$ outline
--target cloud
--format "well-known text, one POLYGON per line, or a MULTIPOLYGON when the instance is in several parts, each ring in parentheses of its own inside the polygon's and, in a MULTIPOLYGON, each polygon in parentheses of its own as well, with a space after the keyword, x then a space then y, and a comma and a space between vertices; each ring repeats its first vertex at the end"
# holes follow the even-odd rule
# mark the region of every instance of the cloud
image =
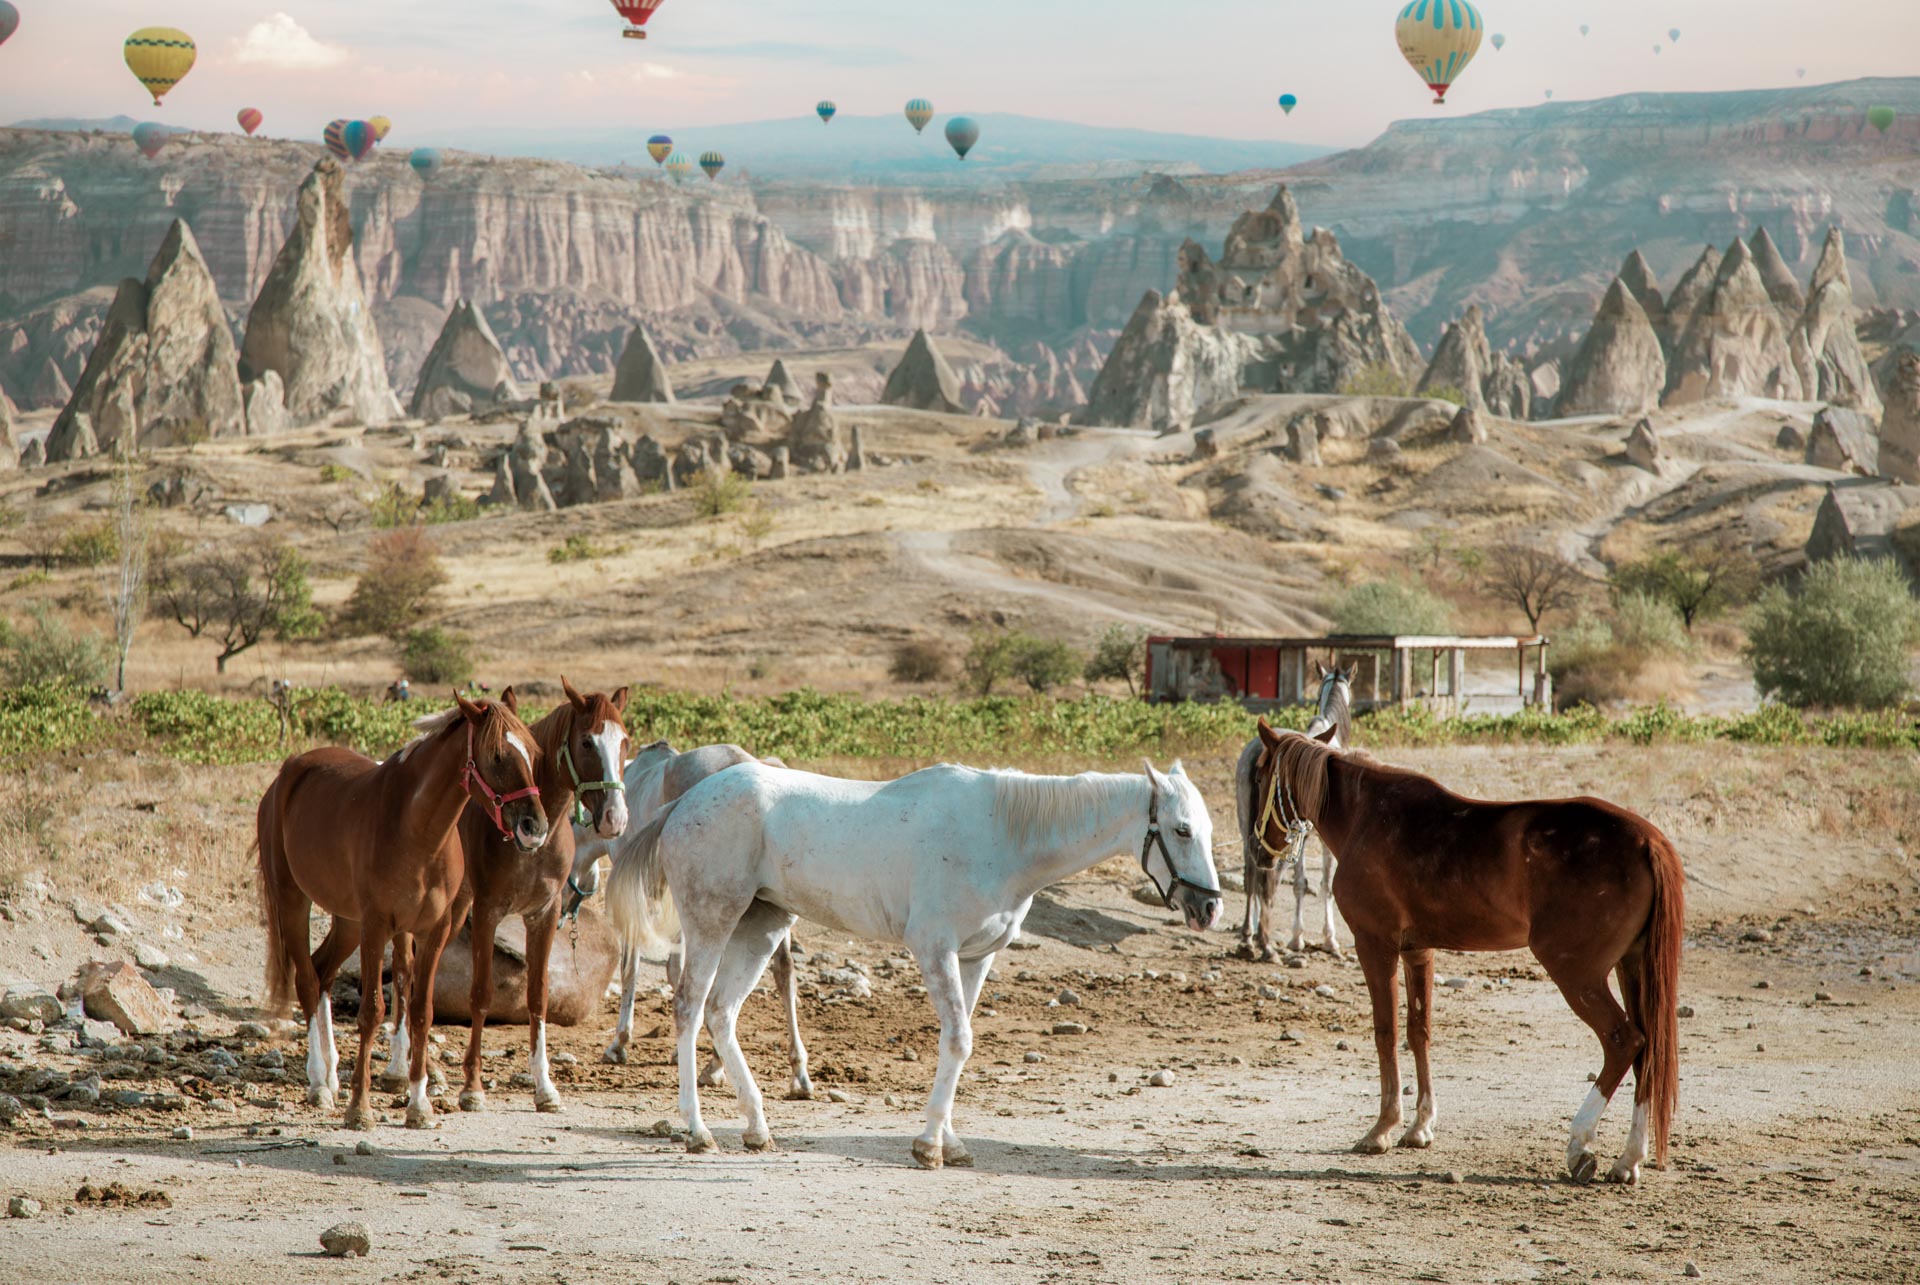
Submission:
POLYGON ((910 60, 899 50, 877 46, 811 44, 799 42, 753 41, 729 44, 677 45, 676 51, 687 55, 795 61, 846 67, 867 67, 897 65, 910 60))
POLYGON ((277 12, 252 26, 233 43, 233 57, 239 63, 288 70, 319 70, 333 67, 345 62, 349 55, 345 48, 324 43, 315 38, 287 13, 277 12))

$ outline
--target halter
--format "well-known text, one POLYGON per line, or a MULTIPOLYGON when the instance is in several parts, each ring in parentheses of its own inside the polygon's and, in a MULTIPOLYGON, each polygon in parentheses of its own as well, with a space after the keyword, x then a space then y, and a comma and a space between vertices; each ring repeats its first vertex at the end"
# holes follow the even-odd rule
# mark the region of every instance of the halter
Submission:
POLYGON ((583 783, 576 771, 570 751, 570 744, 563 743, 559 756, 569 775, 575 792, 574 809, 574 823, 582 827, 588 826, 591 820, 582 796, 586 791, 604 791, 623 788, 623 782, 606 780, 583 783))
POLYGON ((1280 763, 1276 760, 1273 765, 1270 787, 1254 837, 1269 860, 1259 863, 1263 870, 1270 871, 1280 867, 1290 860, 1297 861, 1314 827, 1302 815, 1292 794, 1290 781, 1283 783, 1280 763), (1277 849, 1269 843, 1266 836, 1271 823, 1277 820, 1281 823, 1286 833, 1285 845, 1277 849), (1285 790, 1284 803, 1281 797, 1283 786, 1285 790))
POLYGON ((1150 793, 1148 823, 1141 847, 1140 863, 1144 872, 1160 894, 1166 908, 1173 909, 1173 896, 1182 886, 1211 897, 1221 897, 1221 890, 1196 884, 1180 875, 1174 863, 1159 826, 1157 816, 1157 790, 1150 793), (1162 890, 1147 861, 1150 851, 1157 844, 1169 871, 1170 884, 1162 890))
POLYGON ((523 798, 539 799, 540 793, 536 784, 511 793, 503 794, 494 790, 479 773, 473 750, 474 727, 470 721, 467 727, 467 759, 462 771, 461 782, 470 792, 477 786, 480 797, 476 800, 493 823, 502 837, 511 840, 514 834, 503 822, 502 812, 505 805, 523 798))

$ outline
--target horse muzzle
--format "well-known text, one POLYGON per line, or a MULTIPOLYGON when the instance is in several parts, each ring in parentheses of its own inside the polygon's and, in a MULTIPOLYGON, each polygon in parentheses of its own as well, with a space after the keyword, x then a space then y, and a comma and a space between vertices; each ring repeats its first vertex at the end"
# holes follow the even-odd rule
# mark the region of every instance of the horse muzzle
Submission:
POLYGON ((1210 931, 1218 922, 1224 913, 1225 901, 1221 895, 1190 887, 1181 887, 1177 902, 1187 925, 1192 931, 1201 932, 1210 931))
POLYGON ((537 851, 545 845, 549 836, 549 830, 543 819, 536 814, 530 813, 517 819, 513 825, 512 838, 516 847, 520 852, 529 854, 537 851))
POLYGON ((629 825, 629 814, 624 795, 617 792, 609 792, 609 796, 603 804, 594 827, 597 836, 608 840, 617 839, 623 835, 629 825))

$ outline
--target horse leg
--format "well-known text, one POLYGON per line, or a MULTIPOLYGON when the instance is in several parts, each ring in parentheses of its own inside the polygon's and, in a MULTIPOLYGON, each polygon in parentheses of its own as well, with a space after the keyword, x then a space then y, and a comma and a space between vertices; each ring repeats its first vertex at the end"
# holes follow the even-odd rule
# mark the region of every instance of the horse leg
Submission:
POLYGON ((621 942, 621 997, 618 1020, 613 1039, 602 1055, 603 1062, 622 1065, 627 1061, 637 989, 640 955, 637 948, 621 942))
MULTIPOLYGON (((493 908, 476 901, 469 930, 471 955, 469 1042, 463 1060, 463 1087, 458 1099, 460 1110, 469 1112, 486 1110, 487 1101, 481 1076, 484 1031, 492 997, 493 942, 500 914, 493 908)), ((527 942, 527 967, 531 1002, 531 983, 534 967, 533 944, 530 937, 527 942)))
POLYGON ((359 924, 334 916, 327 934, 314 958, 319 994, 322 1000, 317 1012, 321 1019, 320 1033, 324 1048, 320 1060, 326 1069, 325 1100, 330 1107, 339 1093, 338 1056, 332 1017, 331 991, 339 970, 346 960, 359 946, 359 924))
POLYGON ((800 1028, 797 1005, 797 986, 791 951, 790 931, 775 950, 772 961, 775 985, 784 998, 790 1042, 791 1083, 787 1096, 788 1100, 811 1100, 813 1094, 808 1069, 808 1059, 800 1028))
POLYGON ((1330 848, 1322 843, 1323 865, 1320 892, 1323 902, 1324 924, 1324 945, 1326 952, 1338 959, 1343 956, 1336 929, 1335 904, 1332 892, 1336 863, 1336 859, 1330 848))
POLYGON ((1250 843, 1243 854, 1243 887, 1245 898, 1239 952, 1244 957, 1253 958, 1256 952, 1253 944, 1256 916, 1256 900, 1258 893, 1259 868, 1250 843))
POLYGON ((433 994, 439 963, 447 943, 453 934, 456 920, 450 914, 417 941, 418 954, 410 952, 410 990, 406 1017, 411 1039, 411 1055, 406 1123, 408 1128, 421 1129, 433 1127, 433 1109, 428 1098, 426 1065, 433 1010, 433 994))
POLYGON ((1306 851, 1304 844, 1297 848, 1292 862, 1294 875, 1293 888, 1295 899, 1292 930, 1287 949, 1294 952, 1304 952, 1307 948, 1304 926, 1304 901, 1310 891, 1311 886, 1306 866, 1306 851))
MULTIPOLYGON (((1650 1089, 1643 1065, 1644 1043, 1641 1053, 1636 1054, 1633 1063, 1636 1090, 1633 1118, 1628 1140, 1608 1175, 1608 1182, 1635 1184, 1638 1180, 1640 1167, 1648 1158, 1647 1130, 1650 1089)), ((1641 973, 1645 965, 1642 954, 1637 948, 1621 959, 1615 969, 1628 1020, 1636 1031, 1644 1035, 1646 1024, 1640 1001, 1641 973)))
POLYGON ((1382 1154, 1388 1150, 1390 1135, 1402 1120, 1396 1038, 1397 980, 1395 965, 1397 950, 1392 940, 1361 935, 1356 929, 1355 948, 1369 988, 1380 1081, 1380 1109, 1376 1123, 1353 1149, 1358 1154, 1382 1154))
POLYGON ((1535 954, 1577 1016, 1593 1030, 1602 1044, 1603 1066, 1583 1105, 1572 1120, 1567 1155, 1568 1174, 1579 1184, 1591 1181, 1599 1167, 1592 1145, 1600 1123, 1616 1089, 1645 1047, 1645 1037, 1624 1011, 1610 990, 1606 969, 1581 968, 1577 953, 1555 951, 1552 964, 1536 950, 1535 954))
POLYGON ((392 939, 392 1036, 390 1040, 388 1064, 380 1077, 381 1088, 396 1089, 406 1087, 411 1059, 408 1016, 408 992, 405 978, 411 974, 413 940, 410 934, 398 933, 392 939))
MULTIPOLYGON (((977 959, 960 961, 960 971, 969 1023, 976 1008, 983 985, 995 957, 990 954, 977 959)), ((949 1120, 942 1133, 946 1165, 950 1167, 971 1167, 974 1162, 970 1152, 953 1129, 949 1120)))
MULTIPOLYGON (((908 943, 919 961, 929 997, 942 1027, 939 1063, 926 1112, 927 1128, 912 1144, 912 1156, 924 1168, 941 1168, 947 1161, 945 1139, 951 1132, 951 1111, 961 1073, 972 1050, 971 1022, 967 1004, 968 980, 962 973, 962 965, 951 947, 908 943)), ((955 1163, 967 1163, 969 1158, 955 1163)))
POLYGON ((307 1075, 309 1083, 308 1104, 331 1111, 337 1094, 337 1064, 326 1060, 331 1053, 331 997, 321 988, 312 954, 309 948, 311 904, 302 894, 278 902, 270 911, 277 916, 277 931, 284 950, 290 957, 296 996, 308 1025, 307 1075))
POLYGON ((764 902, 755 901, 736 927, 727 944, 706 1007, 706 1021, 717 1055, 735 1082, 737 1095, 747 1122, 741 1141, 748 1151, 768 1150, 773 1144, 765 1118, 763 1098, 737 1040, 737 1019, 741 1006, 757 984, 770 958, 785 940, 795 917, 764 902))
POLYGON ((689 1134, 686 1146, 689 1154, 716 1150, 715 1140, 703 1124, 700 1111, 697 1074, 698 1038, 707 1004, 732 929, 722 938, 718 932, 710 934, 719 940, 709 942, 707 932, 686 924, 683 942, 683 960, 674 989, 674 1012, 680 1107, 689 1134))
POLYGON ((540 917, 524 916, 528 971, 527 992, 531 1038, 530 1070, 534 1080, 536 1110, 540 1112, 558 1112, 564 1110, 560 1096, 552 1081, 546 1044, 546 1016, 548 1009, 551 951, 558 925, 559 901, 557 897, 540 917))
POLYGON ((380 980, 381 962, 386 952, 390 931, 386 923, 376 918, 362 922, 361 954, 363 983, 361 1007, 357 1023, 359 1038, 354 1067, 351 1100, 344 1119, 347 1128, 367 1130, 373 1128, 374 1120, 367 1103, 371 1077, 371 1060, 374 1037, 384 1017, 384 990, 380 980), (364 984, 370 975, 372 982, 370 987, 364 984))
POLYGON ((1402 956, 1406 977, 1408 1016, 1407 1026, 1408 1040, 1415 1063, 1417 1087, 1417 1103, 1413 1125, 1398 1141, 1398 1146, 1423 1149, 1431 1145, 1437 1113, 1430 1076, 1429 1053, 1434 972, 1434 956, 1432 950, 1406 951, 1402 956))
POLYGON ((1276 956, 1272 941, 1272 925, 1279 884, 1280 867, 1276 864, 1260 870, 1256 863, 1255 884, 1258 900, 1254 945, 1254 957, 1261 962, 1271 962, 1276 956))

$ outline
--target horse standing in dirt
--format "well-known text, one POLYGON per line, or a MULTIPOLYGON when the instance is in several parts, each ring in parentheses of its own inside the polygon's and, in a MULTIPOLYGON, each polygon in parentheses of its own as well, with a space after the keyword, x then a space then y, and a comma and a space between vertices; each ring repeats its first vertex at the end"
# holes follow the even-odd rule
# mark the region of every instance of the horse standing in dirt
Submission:
MULTIPOLYGON (((575 824, 607 840, 624 834, 630 813, 619 776, 629 742, 622 720, 629 692, 624 686, 611 695, 580 695, 563 676, 560 683, 566 700, 529 729, 538 748, 536 780, 548 830, 545 844, 530 853, 498 831, 480 809, 468 808, 459 825, 466 877, 454 923, 463 922, 471 906, 470 1032, 459 1104, 463 1111, 484 1110, 487 1101, 480 1074, 484 1031, 493 997, 494 935, 502 917, 518 914, 525 925, 530 1064, 537 1111, 560 1112, 562 1099, 552 1081, 546 1041, 549 960, 561 913, 563 889, 575 862, 575 824)), ((386 1080, 394 1080, 409 1062, 409 1039, 403 1023, 408 1007, 401 997, 386 1080)), ((407 944, 396 942, 396 956, 407 944)))
MULTIPOLYGON (((1289 950, 1299 952, 1308 949, 1304 929, 1304 903, 1310 890, 1304 841, 1272 849, 1263 840, 1262 808, 1264 801, 1255 779, 1264 744, 1257 735, 1247 743, 1238 761, 1235 776, 1237 813, 1242 843, 1246 905, 1241 934, 1240 954, 1265 962, 1274 959, 1271 931, 1274 903, 1284 868, 1291 863, 1295 904, 1289 950)), ((1305 733, 1313 738, 1332 728, 1334 749, 1347 749, 1354 743, 1351 711, 1353 666, 1328 669, 1315 662, 1316 675, 1320 683, 1315 716, 1305 733)), ((1323 843, 1320 891, 1324 917, 1322 948, 1337 958, 1342 956, 1336 929, 1334 900, 1331 890, 1335 866, 1334 853, 1323 843)))
POLYGON ((1396 955, 1405 967, 1408 991, 1408 1041, 1415 1061, 1418 1096, 1414 1121, 1398 1145, 1424 1148, 1432 1143, 1436 1113, 1428 1063, 1435 950, 1494 951, 1528 948, 1602 1045, 1603 1068, 1571 1125, 1566 1167, 1574 1181, 1589 1182, 1599 1167, 1592 1146, 1603 1112, 1630 1067, 1635 1074, 1635 1108, 1629 1138, 1607 1177, 1633 1184, 1648 1156, 1649 1129, 1655 1163, 1664 1163, 1678 1089, 1677 993, 1684 921, 1684 872, 1677 853, 1661 830, 1632 812, 1593 798, 1505 803, 1466 800, 1425 777, 1334 751, 1326 741, 1274 730, 1262 719, 1258 782, 1270 806, 1266 840, 1276 844, 1296 821, 1314 828, 1339 858, 1333 893, 1350 928, 1371 996, 1381 1093, 1379 1119, 1354 1149, 1363 1154, 1383 1153, 1402 1118, 1396 1032, 1396 955), (1620 1000, 1609 989, 1609 972, 1618 976, 1620 1000))
POLYGON ((1177 763, 1169 774, 1040 777, 940 765, 891 782, 850 781, 749 763, 712 776, 660 811, 621 848, 608 891, 612 918, 626 939, 659 939, 677 911, 687 956, 674 994, 681 1104, 693 1153, 713 1150, 715 1141, 702 1122, 695 1074, 697 1037, 703 1016, 747 1117, 742 1143, 751 1151, 772 1145, 761 1096, 735 1036, 738 1010, 797 917, 912 950, 941 1026, 940 1056, 923 1132, 911 1146, 915 1161, 928 1169, 973 1162, 950 1122, 959 1076, 972 1050, 971 1014, 995 954, 1015 939, 1038 891, 1133 845, 1165 904, 1199 932, 1211 927, 1222 910, 1205 801, 1177 763))
MULTIPOLYGON (((712 775, 743 763, 761 762, 776 767, 785 766, 777 759, 759 759, 737 745, 719 744, 677 754, 664 740, 643 748, 626 771, 626 797, 631 816, 644 820, 712 775)), ((798 1019, 798 996, 789 934, 776 948, 770 961, 776 988, 784 998, 789 1034, 791 1077, 787 1095, 788 1100, 811 1100, 812 1090, 798 1019)), ((638 943, 621 939, 621 999, 616 1032, 602 1059, 613 1064, 627 1061, 642 951, 638 943)), ((598 857, 613 854, 615 845, 578 833, 574 868, 568 882, 571 895, 570 914, 599 887, 598 857)), ((709 1059, 699 1077, 700 1087, 714 1087, 724 1082, 725 1070, 717 1055, 709 1059)), ((682 952, 677 946, 667 960, 668 984, 677 983, 682 952)))
POLYGON ((256 839, 267 946, 266 977, 270 1008, 284 1012, 291 992, 297 993, 309 1033, 309 1103, 331 1109, 339 1089, 329 990, 341 965, 357 946, 364 961, 358 1044, 347 1127, 371 1128, 368 1104, 371 1052, 383 1005, 379 963, 390 939, 403 934, 418 945, 413 951, 395 950, 395 991, 407 995, 413 1052, 409 1072, 408 1127, 427 1127, 431 1118, 424 1062, 438 959, 457 924, 466 864, 456 826, 470 801, 484 810, 492 825, 526 853, 543 846, 549 826, 539 804, 534 743, 509 688, 498 701, 475 704, 456 694, 457 708, 417 721, 424 735, 382 763, 341 747, 320 748, 288 759, 259 803, 256 839), (309 917, 316 903, 333 921, 318 954, 309 949, 309 917))

